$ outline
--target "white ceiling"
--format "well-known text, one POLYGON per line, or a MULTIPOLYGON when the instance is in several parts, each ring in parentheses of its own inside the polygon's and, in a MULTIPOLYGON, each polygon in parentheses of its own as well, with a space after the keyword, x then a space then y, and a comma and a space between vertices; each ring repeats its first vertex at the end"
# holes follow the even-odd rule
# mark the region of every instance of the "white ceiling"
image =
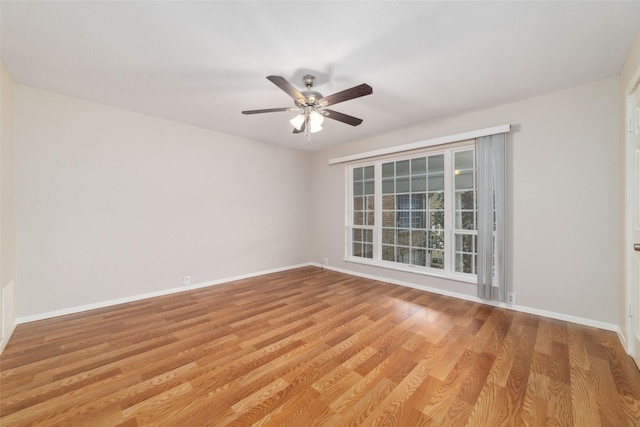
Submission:
POLYGON ((473 2, 325 1, 193 2, 109 1, 63 2, 1 1, 1 58, 16 82, 240 136, 303 150, 316 150, 465 111, 522 99, 618 74, 640 24, 640 2, 473 2), (303 135, 293 135, 288 120, 296 114, 290 112, 245 116, 241 110, 294 106, 291 98, 264 77, 271 74, 283 76, 298 88, 305 73, 317 75, 317 90, 326 95, 363 83, 373 86, 374 94, 330 107, 365 120, 358 128, 327 119, 322 132, 313 135, 309 145, 303 135))

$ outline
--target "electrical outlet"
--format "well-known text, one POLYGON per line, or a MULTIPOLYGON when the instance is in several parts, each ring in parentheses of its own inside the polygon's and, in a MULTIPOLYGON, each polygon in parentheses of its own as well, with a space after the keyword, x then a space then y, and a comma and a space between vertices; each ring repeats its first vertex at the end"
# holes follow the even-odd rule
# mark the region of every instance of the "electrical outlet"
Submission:
POLYGON ((322 258, 322 265, 328 265, 329 263, 328 258, 322 258))
POLYGON ((512 292, 508 292, 510 293, 507 293, 507 304, 511 305, 515 305, 516 303, 516 294, 512 292))
POLYGON ((191 284, 190 276, 184 276, 183 281, 184 286, 187 286, 191 284))

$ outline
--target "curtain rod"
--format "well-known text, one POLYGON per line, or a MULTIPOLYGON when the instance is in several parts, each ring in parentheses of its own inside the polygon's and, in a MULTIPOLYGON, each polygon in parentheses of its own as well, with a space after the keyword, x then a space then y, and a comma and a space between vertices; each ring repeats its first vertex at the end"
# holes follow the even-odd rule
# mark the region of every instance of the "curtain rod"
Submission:
POLYGON ((396 146, 370 151, 331 159, 327 162, 331 165, 350 162, 351 161, 391 154, 417 149, 440 145, 463 140, 472 139, 495 134, 506 133, 510 131, 511 124, 505 124, 497 126, 458 134, 435 138, 396 146))

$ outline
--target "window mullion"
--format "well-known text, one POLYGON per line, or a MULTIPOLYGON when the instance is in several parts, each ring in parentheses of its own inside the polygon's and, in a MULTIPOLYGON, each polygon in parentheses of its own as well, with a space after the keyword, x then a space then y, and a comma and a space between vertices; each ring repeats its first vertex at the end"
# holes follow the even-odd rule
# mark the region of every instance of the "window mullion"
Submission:
POLYGON ((444 270, 448 273, 453 272, 454 260, 455 255, 454 244, 455 239, 453 234, 455 215, 455 193, 453 179, 454 170, 453 165, 454 160, 451 151, 447 151, 444 153, 445 159, 444 163, 445 165, 444 182, 445 204, 445 251, 444 270))

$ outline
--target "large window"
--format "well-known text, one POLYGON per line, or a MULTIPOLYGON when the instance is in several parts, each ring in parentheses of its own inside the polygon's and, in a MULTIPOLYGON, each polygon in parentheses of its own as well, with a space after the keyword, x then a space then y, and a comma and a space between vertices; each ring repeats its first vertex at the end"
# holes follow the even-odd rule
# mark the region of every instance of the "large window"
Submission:
POLYGON ((475 281, 477 257, 477 224, 475 180, 475 150, 473 141, 466 141, 435 150, 425 151, 408 156, 385 158, 365 163, 349 165, 348 170, 350 192, 348 196, 349 214, 347 238, 347 258, 352 261, 374 264, 386 267, 420 272, 471 281, 475 281))

